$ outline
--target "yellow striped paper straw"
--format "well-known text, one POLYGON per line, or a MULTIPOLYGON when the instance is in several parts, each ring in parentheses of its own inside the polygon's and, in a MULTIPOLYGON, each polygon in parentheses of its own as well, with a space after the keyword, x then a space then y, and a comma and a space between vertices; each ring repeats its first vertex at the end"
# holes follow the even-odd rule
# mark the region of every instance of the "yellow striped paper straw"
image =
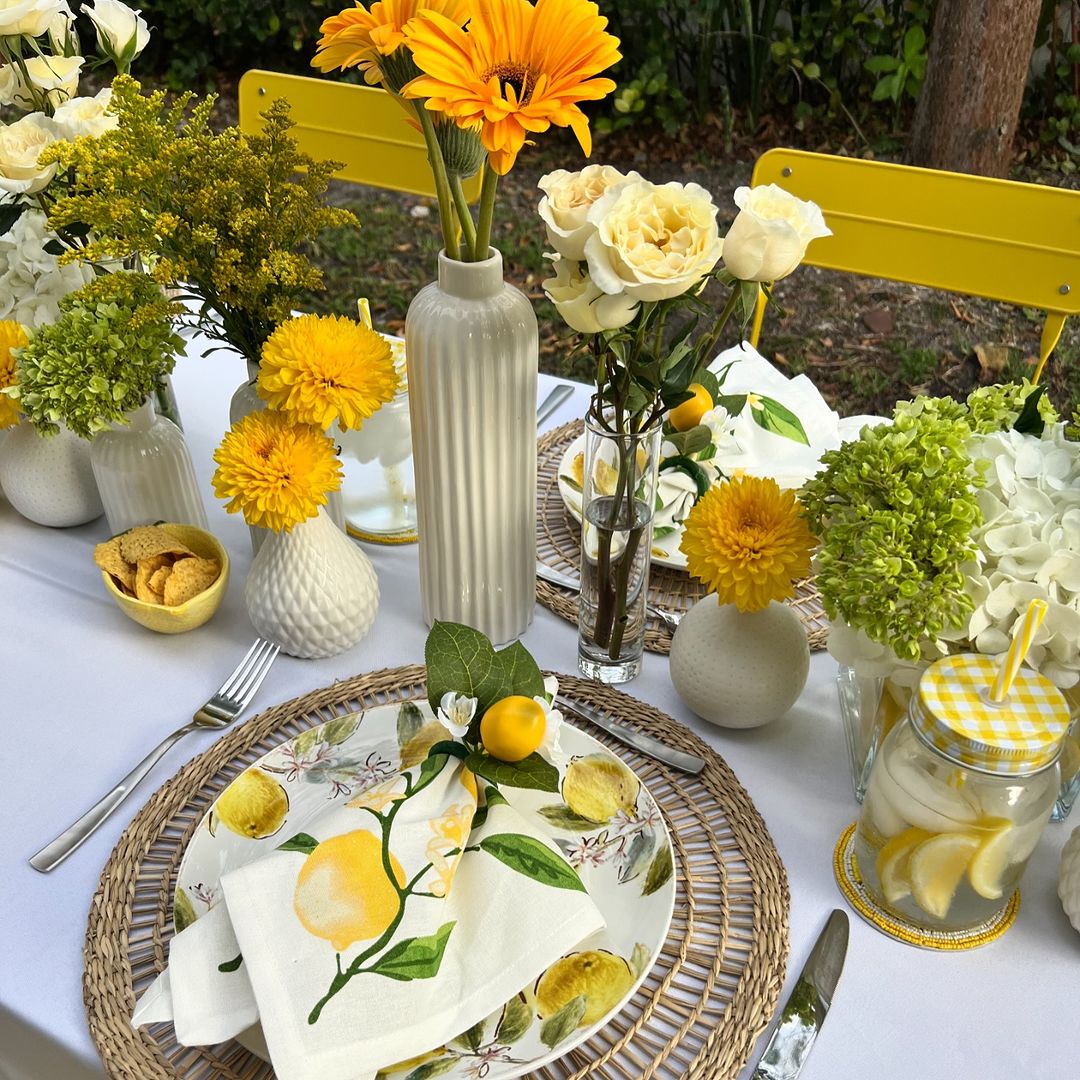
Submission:
POLYGON ((367 298, 358 298, 357 305, 359 320, 369 329, 373 329, 373 324, 370 309, 370 305, 367 298))
POLYGON ((989 699, 996 704, 1004 701, 1029 649, 1035 634, 1044 619, 1048 609, 1046 601, 1039 599, 1033 599, 1013 635, 1013 639, 1004 661, 998 671, 989 699))

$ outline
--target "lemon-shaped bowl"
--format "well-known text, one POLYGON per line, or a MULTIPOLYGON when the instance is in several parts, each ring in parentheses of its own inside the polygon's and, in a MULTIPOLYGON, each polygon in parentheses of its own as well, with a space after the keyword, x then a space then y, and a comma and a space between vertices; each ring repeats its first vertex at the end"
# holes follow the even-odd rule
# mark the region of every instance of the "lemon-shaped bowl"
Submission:
POLYGON ((107 571, 100 571, 106 589, 124 614, 141 625, 159 633, 182 633, 196 628, 207 622, 219 608, 224 597, 228 581, 230 561, 227 551, 217 538, 207 530, 191 525, 175 523, 161 523, 160 527, 201 557, 217 559, 221 567, 218 577, 209 587, 181 605, 169 606, 142 601, 121 591, 107 571))

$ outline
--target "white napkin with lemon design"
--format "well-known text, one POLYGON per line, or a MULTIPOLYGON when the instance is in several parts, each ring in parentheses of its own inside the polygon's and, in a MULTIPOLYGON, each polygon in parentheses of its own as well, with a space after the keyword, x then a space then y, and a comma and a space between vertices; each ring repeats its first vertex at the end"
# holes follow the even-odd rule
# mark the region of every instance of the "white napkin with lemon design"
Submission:
POLYGON ((139 1001, 133 1025, 172 1019, 182 1045, 204 1045, 235 1036, 259 1018, 276 1074, 284 1080, 362 1080, 386 1066, 443 1045, 497 1009, 603 924, 603 917, 558 848, 488 787, 478 802, 477 779, 454 758, 437 757, 376 786, 323 815, 272 854, 223 876, 224 901, 172 940, 169 969, 139 1001))

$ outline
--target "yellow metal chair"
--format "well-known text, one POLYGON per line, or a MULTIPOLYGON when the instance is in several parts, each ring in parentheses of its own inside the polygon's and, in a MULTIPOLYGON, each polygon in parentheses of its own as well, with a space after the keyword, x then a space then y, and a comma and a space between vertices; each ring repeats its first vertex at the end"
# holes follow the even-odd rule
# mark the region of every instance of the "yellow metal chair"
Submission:
MULTIPOLYGON (((336 175, 339 179, 406 193, 435 197, 435 188, 422 135, 407 122, 408 116, 399 103, 383 89, 254 69, 243 74, 239 86, 239 127, 246 132, 258 131, 262 125, 261 114, 276 97, 288 99, 296 125, 292 132, 302 151, 317 159, 332 159, 346 163, 336 175)), ((479 197, 480 177, 475 176, 463 185, 469 203, 479 197)))
MULTIPOLYGON (((1038 380, 1069 316, 1080 313, 1080 192, 1072 190, 777 148, 762 155, 755 164, 751 186, 775 183, 799 197, 818 203, 834 235, 812 241, 804 261, 809 265, 867 276, 889 279, 1036 308, 1046 312, 1034 382, 1038 380)), ((766 302, 760 295, 750 342, 757 345, 766 302)))

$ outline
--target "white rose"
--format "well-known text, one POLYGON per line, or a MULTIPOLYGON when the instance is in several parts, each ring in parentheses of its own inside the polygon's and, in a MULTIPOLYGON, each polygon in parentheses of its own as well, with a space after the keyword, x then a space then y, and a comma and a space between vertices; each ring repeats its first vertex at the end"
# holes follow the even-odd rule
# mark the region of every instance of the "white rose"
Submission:
POLYGON ((119 123, 118 116, 108 111, 112 93, 111 88, 103 88, 95 97, 76 97, 66 102, 55 111, 53 118, 60 136, 65 139, 73 140, 81 136, 91 136, 96 138, 105 132, 116 128, 119 123))
POLYGON ((622 293, 610 295, 598 288, 578 262, 556 257, 554 265, 556 277, 543 281, 543 288, 565 322, 573 329, 581 333, 590 334, 616 329, 629 323, 638 312, 638 302, 622 293))
POLYGON ((73 32, 74 15, 65 1, 54 14, 47 27, 46 31, 52 52, 58 55, 64 55, 70 52, 78 52, 79 43, 73 32))
POLYGON ((15 93, 15 104, 26 109, 37 108, 35 97, 44 97, 54 110, 77 93, 80 72, 85 60, 80 56, 35 56, 24 61, 25 69, 36 95, 28 89, 24 78, 20 75, 19 86, 15 93))
POLYGON ((142 52, 149 40, 149 29, 140 12, 129 8, 118 0, 95 0, 94 5, 83 4, 81 9, 92 21, 96 29, 99 51, 110 58, 122 70, 126 71, 133 59, 142 52))
POLYGON ((725 266, 736 278, 746 281, 777 281, 791 274, 802 261, 809 243, 816 238, 832 235, 818 206, 814 202, 800 200, 774 183, 754 188, 739 187, 734 194, 734 201, 740 210, 725 238, 723 254, 725 266))
POLYGON ((43 167, 38 165, 38 159, 42 151, 58 138, 55 124, 41 113, 32 113, 9 125, 0 125, 0 202, 18 195, 35 193, 45 188, 54 176, 57 166, 53 164, 43 167))
POLYGON ((540 179, 538 186, 545 194, 538 205, 538 211, 546 226, 549 243, 565 258, 578 261, 585 260, 584 248, 586 240, 596 229, 586 218, 593 204, 611 188, 630 179, 641 179, 635 171, 627 175, 612 166, 593 164, 577 172, 558 170, 548 173, 540 179))
POLYGON ((0 65, 0 106, 5 106, 13 104, 21 83, 15 64, 0 65))
POLYGON ((586 240, 585 251, 590 277, 602 291, 614 295, 624 292, 638 301, 658 301, 686 293, 710 273, 723 252, 716 221, 716 208, 709 193, 697 184, 668 183, 660 186, 636 178, 609 190, 590 207, 587 220, 598 230, 586 240))
POLYGON ((0 37, 37 37, 45 33, 51 21, 58 11, 66 7, 64 0, 0 0, 0 37))

